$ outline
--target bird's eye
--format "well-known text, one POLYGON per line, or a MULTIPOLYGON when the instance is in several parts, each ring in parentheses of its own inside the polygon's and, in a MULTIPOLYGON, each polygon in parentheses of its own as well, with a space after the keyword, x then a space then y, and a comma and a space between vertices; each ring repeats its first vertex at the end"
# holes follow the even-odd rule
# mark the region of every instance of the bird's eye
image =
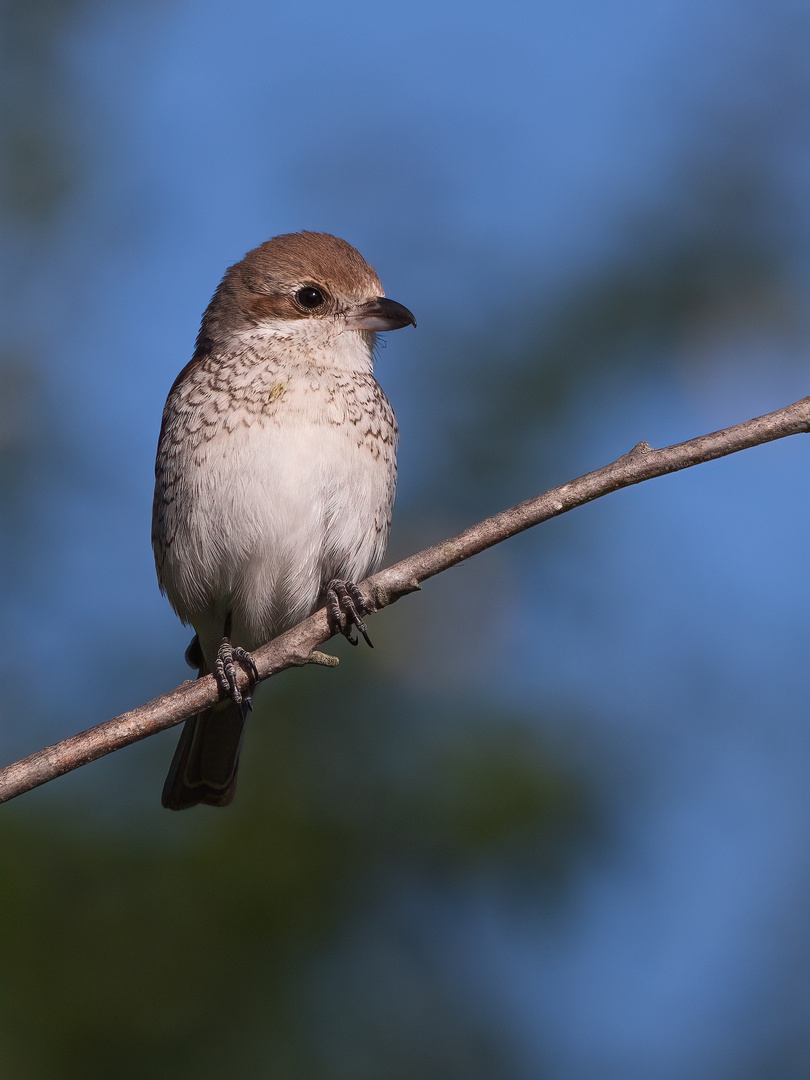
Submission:
POLYGON ((295 299, 300 306, 306 309, 312 310, 322 306, 325 302, 325 298, 324 294, 320 289, 310 286, 299 289, 295 295, 295 299))

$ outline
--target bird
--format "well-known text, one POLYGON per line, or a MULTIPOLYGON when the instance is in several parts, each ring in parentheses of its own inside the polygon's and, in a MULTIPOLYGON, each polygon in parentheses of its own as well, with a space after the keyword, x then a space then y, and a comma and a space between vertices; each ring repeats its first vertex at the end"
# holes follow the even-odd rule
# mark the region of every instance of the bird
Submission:
POLYGON ((381 566, 388 539, 396 485, 398 428, 392 407, 374 376, 376 334, 417 324, 411 311, 385 296, 376 272, 350 243, 330 234, 304 231, 276 236, 252 250, 227 270, 203 315, 195 351, 172 385, 164 408, 156 455, 152 539, 159 585, 182 622, 195 630, 185 658, 201 677, 213 672, 224 695, 215 706, 186 721, 163 789, 162 806, 176 811, 200 804, 225 807, 234 797, 242 736, 257 675, 251 652, 325 606, 332 625, 356 645, 355 628, 371 643, 362 617, 368 613, 356 584, 381 566), (238 666, 249 676, 249 693, 239 692, 238 666))

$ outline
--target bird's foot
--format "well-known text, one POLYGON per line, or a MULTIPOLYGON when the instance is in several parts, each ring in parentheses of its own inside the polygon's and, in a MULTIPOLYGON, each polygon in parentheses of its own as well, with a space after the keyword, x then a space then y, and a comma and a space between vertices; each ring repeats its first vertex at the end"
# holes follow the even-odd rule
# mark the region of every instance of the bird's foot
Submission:
POLYGON ((326 613, 331 627, 345 636, 351 645, 358 645, 358 638, 351 633, 355 627, 369 646, 373 648, 363 616, 374 610, 367 606, 357 586, 352 582, 334 578, 328 585, 326 591, 326 613))
POLYGON ((252 708, 252 691, 259 679, 258 670, 251 654, 241 647, 233 646, 228 637, 224 637, 218 651, 214 667, 214 675, 221 690, 240 708, 244 717, 252 708), (247 693, 240 692, 238 684, 236 664, 241 663, 251 681, 247 693))

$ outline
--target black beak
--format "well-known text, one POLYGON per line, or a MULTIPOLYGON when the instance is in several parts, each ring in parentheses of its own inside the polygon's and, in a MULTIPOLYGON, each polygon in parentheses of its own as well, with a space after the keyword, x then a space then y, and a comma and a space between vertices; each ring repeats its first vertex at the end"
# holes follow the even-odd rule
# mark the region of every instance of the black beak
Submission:
POLYGON ((354 330, 363 329, 379 332, 394 330, 410 325, 416 326, 416 319, 407 308, 395 301, 384 297, 376 297, 349 310, 345 315, 347 328, 354 330))

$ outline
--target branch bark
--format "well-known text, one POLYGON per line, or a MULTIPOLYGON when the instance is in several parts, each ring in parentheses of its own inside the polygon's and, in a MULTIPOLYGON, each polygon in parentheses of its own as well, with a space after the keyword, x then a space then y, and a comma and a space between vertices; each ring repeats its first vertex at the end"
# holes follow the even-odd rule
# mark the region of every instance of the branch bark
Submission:
MULTIPOLYGON (((737 425, 656 451, 643 441, 614 462, 480 522, 456 536, 417 553, 363 581, 359 586, 373 612, 420 588, 421 582, 520 532, 619 489, 785 437, 810 431, 810 396, 784 408, 737 425)), ((213 676, 186 682, 174 690, 135 709, 46 748, 0 770, 0 803, 109 753, 182 722, 216 702, 220 693, 213 676)), ((337 661, 316 649, 332 635, 324 610, 320 610, 295 627, 253 653, 261 681, 289 667, 315 663, 333 666, 337 661)))

